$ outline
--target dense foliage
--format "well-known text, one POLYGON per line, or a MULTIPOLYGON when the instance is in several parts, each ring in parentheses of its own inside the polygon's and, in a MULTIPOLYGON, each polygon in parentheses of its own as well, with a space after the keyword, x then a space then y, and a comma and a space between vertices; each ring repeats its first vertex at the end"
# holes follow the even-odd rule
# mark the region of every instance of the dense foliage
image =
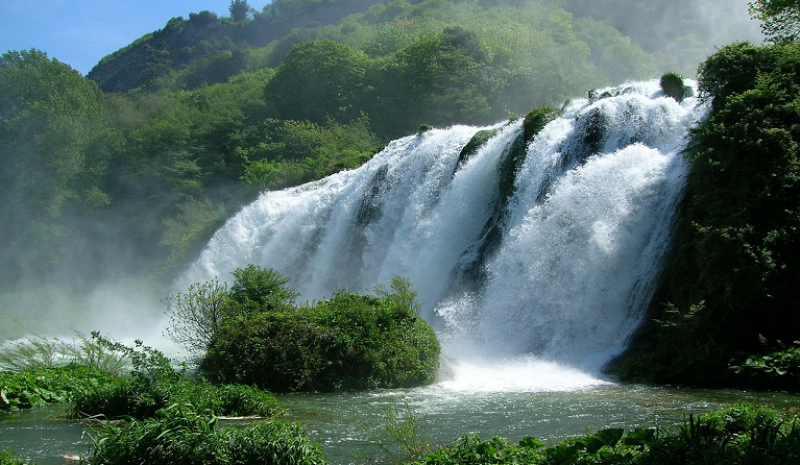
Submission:
MULTIPOLYGON (((654 315, 656 321, 644 329, 634 345, 636 355, 628 359, 628 376, 675 382, 711 384, 734 383, 747 378, 734 379, 728 364, 741 365, 748 356, 780 350, 782 344, 790 344, 800 336, 800 258, 796 252, 800 244, 800 179, 800 46, 795 43, 764 47, 742 43, 725 47, 706 61, 700 68, 700 91, 712 101, 713 113, 694 131, 691 156, 693 163, 676 248, 656 300, 660 306, 654 315)), ((798 390, 800 386, 788 377, 776 386, 798 390)), ((800 367, 800 359, 790 363, 800 367)))
POLYGON ((195 283, 190 285, 186 292, 179 292, 167 298, 167 314, 170 320, 166 334, 169 339, 196 355, 208 350, 214 337, 227 320, 257 312, 271 311, 292 305, 298 294, 288 286, 288 280, 277 270, 251 265, 232 271, 234 279, 230 287, 216 279, 203 283, 195 283))
POLYGON ((108 372, 83 366, 71 365, 64 367, 60 367, 33 369, 16 372, 0 371, 0 411, 9 411, 32 408, 50 403, 60 403, 67 402, 82 394, 116 382, 116 378, 108 372))
POLYGON ((291 308, 256 313, 226 322, 215 336, 202 363, 202 370, 217 381, 248 384, 275 391, 326 391, 416 386, 434 381, 439 364, 439 345, 433 330, 409 306, 402 296, 377 297, 340 292, 330 299, 311 307, 291 308))
POLYGON ((28 465, 30 462, 23 457, 11 451, 4 450, 0 452, 0 465, 28 465))
POLYGON ((417 465, 457 465, 506 464, 510 465, 559 464, 567 465, 596 464, 723 465, 795 464, 798 459, 797 449, 800 444, 800 430, 797 426, 797 418, 783 419, 773 410, 744 404, 696 417, 690 416, 677 432, 665 432, 658 429, 635 429, 626 433, 621 429, 607 429, 581 437, 568 439, 548 447, 533 438, 525 438, 516 445, 503 438, 484 440, 476 435, 464 436, 449 447, 440 449, 413 463, 417 465))
POLYGON ((273 421, 260 421, 243 428, 233 427, 220 427, 217 418, 199 414, 184 406, 175 406, 161 411, 153 418, 116 423, 110 422, 95 430, 92 436, 92 455, 88 463, 112 465, 135 464, 170 464, 245 465, 254 463, 280 465, 313 465, 326 463, 322 456, 321 446, 311 441, 302 427, 273 421))
POLYGON ((128 376, 103 383, 74 395, 70 405, 70 413, 73 418, 100 417, 108 419, 131 418, 142 419, 152 417, 173 405, 190 405, 199 412, 213 415, 274 417, 282 412, 275 398, 271 394, 248 386, 236 385, 213 386, 202 378, 189 378, 174 368, 170 359, 160 352, 136 340, 135 347, 129 347, 117 342, 111 342, 96 334, 95 338, 108 348, 125 354, 132 364, 128 376))
POLYGON ((767 38, 774 42, 791 42, 797 39, 800 34, 800 2, 797 0, 757 0, 750 3, 750 10, 753 17, 762 21, 761 27, 764 34, 767 38))

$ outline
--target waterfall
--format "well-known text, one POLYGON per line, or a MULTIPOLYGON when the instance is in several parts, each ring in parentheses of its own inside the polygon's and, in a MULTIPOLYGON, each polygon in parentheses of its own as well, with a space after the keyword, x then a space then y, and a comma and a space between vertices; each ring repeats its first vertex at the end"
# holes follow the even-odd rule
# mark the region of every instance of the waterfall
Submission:
POLYGON ((527 357, 593 370, 624 348, 625 341, 640 322, 651 295, 670 239, 671 227, 689 165, 682 153, 689 128, 706 113, 695 97, 679 103, 663 95, 656 80, 601 90, 603 98, 575 100, 564 105, 561 116, 545 126, 530 143, 524 143, 521 119, 484 127, 457 126, 431 130, 394 141, 362 167, 294 188, 263 194, 222 226, 182 279, 180 286, 217 277, 230 280, 230 271, 253 263, 282 271, 301 294, 301 302, 329 298, 337 289, 368 293, 376 283, 388 284, 395 275, 410 278, 423 305, 422 316, 437 329, 445 354, 459 358, 479 357, 497 360, 527 357), (469 157, 460 157, 463 148, 479 130, 493 135, 469 157))

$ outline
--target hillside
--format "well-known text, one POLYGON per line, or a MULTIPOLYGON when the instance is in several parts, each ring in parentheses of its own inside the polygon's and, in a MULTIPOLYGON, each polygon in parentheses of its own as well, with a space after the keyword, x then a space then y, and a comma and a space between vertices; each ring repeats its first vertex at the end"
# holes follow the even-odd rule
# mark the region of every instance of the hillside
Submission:
MULTIPOLYGON (((615 0, 554 2, 550 1, 477 2, 347 0, 278 0, 266 6, 262 12, 253 11, 245 18, 220 18, 208 11, 190 14, 188 20, 180 17, 170 19, 163 29, 147 34, 130 45, 104 58, 88 75, 104 92, 123 92, 145 85, 152 86, 157 79, 182 70, 187 75, 184 84, 190 88, 203 84, 219 83, 240 72, 278 66, 293 45, 311 40, 329 39, 348 44, 369 53, 383 55, 397 50, 398 34, 411 36, 457 25, 471 24, 469 29, 485 40, 491 33, 485 29, 501 17, 505 27, 524 27, 537 32, 540 26, 534 18, 555 9, 573 18, 564 17, 566 35, 575 24, 581 40, 591 51, 590 61, 615 84, 637 76, 630 75, 630 65, 617 69, 608 63, 612 55, 618 57, 632 53, 625 48, 641 49, 652 55, 653 63, 660 69, 672 69, 690 75, 702 59, 713 51, 713 47, 753 34, 741 15, 720 0, 693 2, 685 0, 626 4, 615 0), (621 43, 611 35, 623 36, 630 44, 621 43), (597 37, 599 29, 609 29, 602 32, 603 37, 597 37)), ((520 38, 505 36, 494 39, 513 43, 520 38)))

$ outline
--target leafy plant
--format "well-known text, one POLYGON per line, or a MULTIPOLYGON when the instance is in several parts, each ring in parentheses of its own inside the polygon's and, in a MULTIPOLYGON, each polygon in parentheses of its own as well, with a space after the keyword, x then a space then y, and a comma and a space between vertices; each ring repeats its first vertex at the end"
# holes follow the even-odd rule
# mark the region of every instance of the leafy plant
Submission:
POLYGON ((172 295, 167 299, 167 314, 169 318, 169 325, 166 331, 166 335, 170 340, 194 353, 200 353, 206 350, 210 344, 213 337, 221 326, 224 319, 231 316, 231 308, 227 285, 214 279, 205 283, 197 283, 191 284, 185 293, 180 292, 172 295))
POLYGON ((0 453, 0 465, 28 465, 29 463, 25 458, 11 451, 7 450, 2 450, 0 453))
POLYGON ((144 345, 141 341, 136 341, 136 346, 131 348, 96 335, 98 342, 128 355, 132 362, 130 377, 96 385, 91 389, 82 390, 74 395, 70 407, 70 414, 73 418, 102 417, 109 419, 132 418, 142 419, 156 416, 158 412, 173 405, 191 405, 199 411, 209 412, 214 415, 275 417, 283 412, 273 395, 250 386, 232 385, 215 386, 202 379, 188 378, 171 367, 171 361, 160 352, 144 345))
POLYGON ((216 381, 248 384, 275 391, 332 391, 346 389, 367 389, 383 387, 413 386, 433 382, 438 369, 439 345, 432 328, 414 313, 417 304, 408 300, 414 293, 399 283, 391 297, 382 298, 341 292, 313 306, 252 314, 228 321, 219 331, 201 364, 202 371, 216 381))
POLYGON ((217 417, 200 414, 192 406, 176 405, 160 411, 156 417, 119 423, 107 422, 91 434, 93 456, 90 463, 111 465, 126 464, 221 464, 230 465, 258 463, 280 465, 312 465, 325 463, 320 446, 310 441, 302 428, 274 421, 260 422, 244 428, 221 428, 217 417))
POLYGON ((65 367, 51 368, 42 368, 13 372, 0 372, 0 411, 8 411, 26 409, 51 403, 56 403, 69 401, 85 392, 91 391, 101 386, 115 383, 117 379, 107 372, 82 366, 69 365, 65 367))
POLYGON ((274 309, 286 305, 291 305, 299 294, 294 290, 288 287, 288 279, 278 271, 273 269, 250 264, 245 267, 233 271, 234 280, 228 292, 229 298, 244 305, 251 303, 256 304, 261 311, 274 309))
POLYGON ((789 389, 796 392, 800 391, 800 342, 796 341, 792 346, 786 347, 764 354, 751 355, 739 364, 731 367, 740 378, 746 381, 750 385, 768 388, 776 388, 789 389))
POLYGON ((402 454, 400 457, 404 460, 418 460, 423 456, 431 453, 435 450, 431 443, 430 437, 425 430, 427 425, 426 418, 418 415, 413 409, 406 399, 401 403, 386 406, 383 416, 378 419, 376 424, 365 423, 363 427, 371 442, 377 444, 381 451, 393 455, 395 448, 399 448, 402 454))

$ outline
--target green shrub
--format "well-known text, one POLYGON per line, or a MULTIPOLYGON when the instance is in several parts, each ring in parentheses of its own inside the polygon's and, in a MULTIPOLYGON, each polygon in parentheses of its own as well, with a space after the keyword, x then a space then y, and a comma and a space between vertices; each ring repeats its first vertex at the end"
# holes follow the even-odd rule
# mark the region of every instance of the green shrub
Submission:
POLYGON ((204 283, 195 283, 190 285, 187 291, 174 294, 167 298, 167 314, 170 319, 166 337, 196 355, 207 350, 213 337, 225 320, 249 313, 275 310, 279 307, 290 305, 298 295, 295 291, 287 286, 288 280, 277 270, 251 265, 233 271, 234 280, 230 287, 215 278, 204 283))
POLYGON ((5 451, 0 451, 0 465, 27 465, 29 462, 21 456, 8 450, 3 450, 5 451))
POLYGON ((680 74, 673 72, 668 72, 661 76, 660 85, 665 94, 679 102, 683 100, 685 96, 685 87, 683 78, 680 74))
POLYGON ((753 355, 745 359, 740 365, 732 367, 742 382, 749 386, 771 389, 779 389, 790 390, 794 392, 800 392, 800 343, 796 342, 794 346, 784 348, 765 354, 753 355))
POLYGON ((195 408, 215 415, 236 416, 256 416, 271 417, 282 413, 277 401, 271 394, 249 386, 215 386, 202 379, 191 379, 173 369, 171 361, 159 351, 143 345, 141 341, 136 341, 136 346, 132 348, 108 341, 95 334, 100 343, 127 354, 133 365, 130 377, 113 382, 99 383, 91 389, 84 389, 75 395, 70 406, 70 415, 74 418, 95 417, 100 416, 110 419, 130 418, 142 419, 156 416, 159 411, 176 404, 191 405, 195 408))
POLYGON ((260 422, 244 428, 219 428, 217 418, 197 414, 193 409, 185 406, 176 406, 169 409, 161 410, 156 417, 119 423, 109 422, 92 432, 92 455, 90 462, 94 464, 120 465, 125 464, 168 464, 172 465, 219 464, 231 465, 242 464, 308 465, 325 463, 319 444, 311 442, 303 429, 297 426, 272 421, 260 422))
POLYGON ((156 416, 159 411, 176 404, 193 405, 196 409, 217 415, 238 417, 245 416, 273 417, 281 414, 282 410, 272 394, 249 386, 233 385, 215 386, 201 380, 186 379, 173 383, 163 383, 124 381, 118 384, 111 384, 83 391, 75 395, 70 406, 70 413, 73 418, 100 417, 111 419, 133 418, 142 419, 156 416))
POLYGON ((249 315, 229 322, 221 328, 201 364, 201 370, 216 381, 253 385, 272 391, 326 391, 416 386, 434 381, 438 369, 439 345, 432 330, 399 295, 382 298, 342 292, 312 307, 249 315))
POLYGON ((7 411, 25 409, 52 403, 66 402, 73 398, 107 383, 114 383, 116 378, 107 372, 86 367, 71 365, 66 367, 33 369, 19 372, 0 372, 0 411, 7 411))
POLYGON ((280 306, 292 304, 299 294, 287 286, 289 280, 276 270, 251 264, 242 269, 237 269, 232 272, 234 280, 228 293, 231 298, 241 304, 254 303, 266 310, 274 309, 280 306))
POLYGON ((797 418, 784 420, 774 410, 741 403, 724 410, 698 416, 690 416, 678 430, 672 433, 656 429, 635 429, 625 433, 622 429, 612 428, 574 438, 568 438, 545 448, 543 443, 531 438, 523 439, 517 446, 500 437, 486 441, 475 435, 466 435, 448 447, 441 448, 414 463, 418 465, 542 464, 651 465, 786 465, 799 463, 800 429, 796 427, 797 418))

